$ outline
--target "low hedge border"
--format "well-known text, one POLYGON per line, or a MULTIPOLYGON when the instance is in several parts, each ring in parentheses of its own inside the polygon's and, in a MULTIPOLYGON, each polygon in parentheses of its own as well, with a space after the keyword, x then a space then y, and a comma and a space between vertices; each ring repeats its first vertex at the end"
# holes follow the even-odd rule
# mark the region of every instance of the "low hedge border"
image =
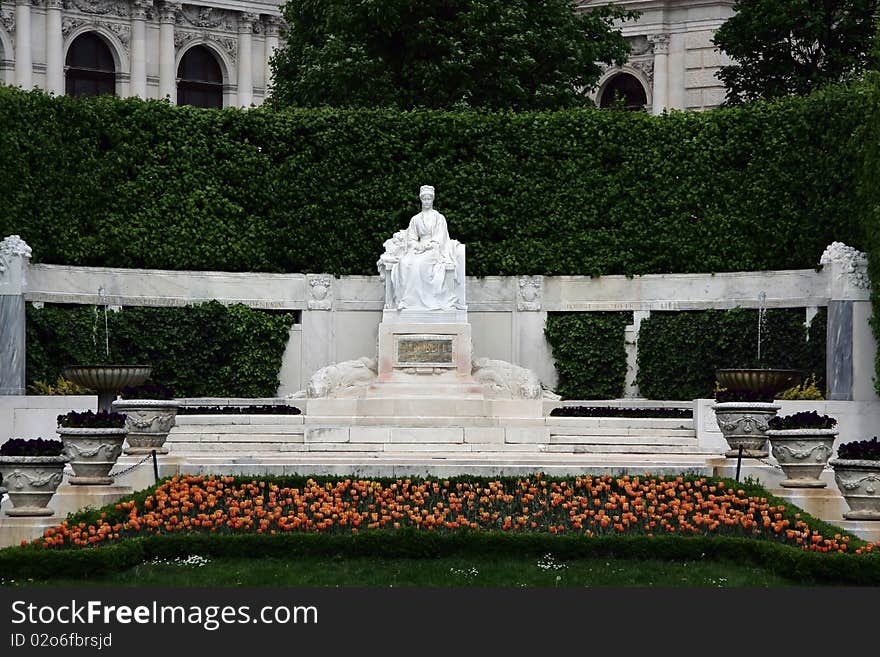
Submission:
POLYGON ((93 578, 132 567, 155 558, 168 559, 196 554, 207 557, 254 557, 289 559, 303 556, 338 555, 346 557, 425 558, 494 554, 539 556, 549 552, 561 560, 603 557, 634 559, 696 560, 709 559, 754 563, 780 576, 810 584, 880 585, 880 555, 817 554, 766 541, 727 537, 617 536, 592 537, 540 534, 511 534, 463 530, 447 535, 408 529, 394 531, 378 530, 356 534, 330 534, 236 535, 202 534, 149 536, 91 549, 73 550, 43 550, 30 545, 0 550, 0 579, 93 578))

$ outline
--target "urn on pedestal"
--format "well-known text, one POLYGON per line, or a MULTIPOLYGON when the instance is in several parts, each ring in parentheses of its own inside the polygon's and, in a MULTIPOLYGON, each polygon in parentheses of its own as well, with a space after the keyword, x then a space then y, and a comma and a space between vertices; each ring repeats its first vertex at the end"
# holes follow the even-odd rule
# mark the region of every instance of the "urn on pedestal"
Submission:
POLYGON ((718 425, 730 448, 724 455, 730 458, 737 458, 742 447, 742 456, 747 457, 762 458, 768 456, 766 445, 768 423, 781 407, 773 403, 772 393, 735 390, 727 390, 716 393, 716 403, 713 407, 718 425))
POLYGON ((108 413, 104 411, 97 413, 90 411, 78 412, 73 411, 64 415, 58 415, 58 430, 74 473, 67 481, 73 485, 111 485, 115 481, 109 474, 121 453, 126 434, 124 415, 119 413, 108 413))
POLYGON ((179 404, 173 400, 173 395, 170 389, 160 383, 147 382, 139 386, 124 388, 121 392, 121 398, 113 402, 112 409, 125 414, 128 446, 124 452, 128 454, 148 454, 155 450, 157 454, 168 454, 168 448, 163 446, 170 431, 174 426, 179 404))
POLYGON ((857 441, 840 445, 838 449, 838 458, 830 461, 835 473, 835 481, 841 493, 851 510, 842 516, 848 520, 880 520, 880 445, 876 436, 871 440, 857 441))
POLYGON ((835 428, 837 421, 829 416, 820 415, 814 411, 770 418, 767 434, 773 455, 788 478, 781 482, 781 486, 788 488, 824 488, 827 484, 820 477, 832 453, 833 443, 838 433, 835 428))
POLYGON ((58 440, 45 440, 41 438, 26 440, 14 438, 4 443, 0 448, 0 474, 3 484, 10 499, 11 506, 4 512, 9 516, 51 516, 55 512, 47 506, 62 480, 64 467, 67 460, 62 442, 58 440))

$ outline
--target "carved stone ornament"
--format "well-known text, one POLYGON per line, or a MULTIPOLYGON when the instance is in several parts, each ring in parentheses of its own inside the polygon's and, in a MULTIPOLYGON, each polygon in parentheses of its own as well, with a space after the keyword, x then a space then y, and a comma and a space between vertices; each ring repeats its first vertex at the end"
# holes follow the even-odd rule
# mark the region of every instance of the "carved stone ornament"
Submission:
POLYGON ((64 7, 64 0, 46 0, 46 8, 51 9, 62 10, 64 7))
POLYGON ((66 457, 62 456, 0 456, 0 475, 11 503, 4 512, 9 516, 50 516, 55 512, 47 506, 62 480, 66 457))
POLYGON ((174 23, 179 20, 182 12, 182 4, 175 2, 162 2, 159 8, 159 18, 161 23, 174 23))
POLYGON ((234 24, 232 14, 221 9, 210 7, 197 7, 188 5, 181 10, 177 17, 178 24, 192 26, 205 29, 220 29, 230 31, 234 29, 234 24))
POLYGON ((847 277, 850 284, 854 287, 861 289, 870 289, 870 281, 867 271, 867 254, 840 242, 834 242, 825 249, 820 259, 820 265, 838 264, 840 268, 840 275, 847 277))
POLYGON ((6 276, 13 259, 18 258, 30 259, 31 255, 31 248, 17 235, 11 235, 4 239, 0 244, 0 281, 2 281, 6 276))
POLYGON ((519 278, 518 282, 517 299, 517 311, 540 311, 542 306, 543 280, 543 276, 524 276, 519 278))
POLYGON ((824 488, 827 484, 819 479, 832 453, 832 447, 838 431, 832 429, 790 429, 786 430, 769 430, 767 434, 770 441, 772 453, 789 479, 781 482, 782 486, 788 488, 824 488))
POLYGON ((60 434, 66 453, 70 459, 70 464, 74 474, 68 479, 68 483, 76 485, 111 485, 114 479, 109 474, 120 454, 126 437, 126 429, 104 428, 62 428, 55 430, 60 434))
POLYGON ((324 274, 307 274, 308 290, 308 300, 307 304, 309 310, 330 310, 332 306, 332 276, 324 274))
POLYGON ((654 67, 653 59, 648 60, 630 61, 627 65, 643 74, 649 83, 653 87, 654 67))
POLYGON ((781 407, 771 403, 750 403, 728 402, 715 404, 713 407, 718 425, 730 448, 726 456, 735 458, 741 446, 744 451, 744 456, 759 457, 766 457, 768 453, 765 449, 769 421, 781 407))
POLYGON ((660 33, 658 34, 654 34, 647 37, 649 42, 653 45, 653 50, 654 54, 668 54, 669 42, 669 34, 660 33))
POLYGON ((62 34, 66 37, 72 32, 82 26, 91 26, 104 28, 116 35, 125 48, 128 48, 131 34, 131 29, 129 25, 91 18, 79 17, 64 17, 62 21, 62 34))
POLYGON ((238 20, 239 32, 244 32, 246 33, 254 31, 255 26, 259 24, 259 14, 248 12, 243 12, 239 14, 238 20))
POLYGON ((116 0, 64 0, 65 8, 70 9, 77 9, 85 14, 108 15, 122 17, 128 17, 130 14, 130 8, 127 3, 116 0))
POLYGON ((278 36, 283 22, 279 17, 273 16, 265 16, 263 29, 267 37, 268 36, 278 36))
POLYGON ((131 11, 132 13, 132 18, 143 20, 146 20, 148 14, 151 10, 153 6, 152 0, 134 0, 131 11))
POLYGON ((7 34, 11 36, 15 34, 15 16, 13 12, 4 9, 0 11, 0 24, 7 34))
POLYGON ((178 50, 194 40, 200 39, 206 41, 211 41, 219 45, 225 51, 232 62, 235 63, 237 59, 237 44, 235 39, 206 31, 199 32, 191 31, 175 30, 174 37, 175 46, 178 50))
POLYGON ((310 398, 326 398, 340 396, 345 396, 347 392, 358 390, 375 381, 378 370, 377 360, 367 357, 337 363, 321 368, 314 373, 308 382, 305 393, 297 393, 294 397, 302 396, 310 398))

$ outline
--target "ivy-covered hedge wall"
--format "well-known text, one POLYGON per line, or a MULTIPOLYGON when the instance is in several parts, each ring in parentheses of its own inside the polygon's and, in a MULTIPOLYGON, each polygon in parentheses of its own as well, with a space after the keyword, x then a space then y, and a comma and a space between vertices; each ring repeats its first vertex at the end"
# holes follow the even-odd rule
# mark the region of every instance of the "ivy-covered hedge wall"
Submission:
POLYGON ((37 381, 55 382, 66 365, 108 362, 152 365, 151 378, 170 387, 177 397, 226 396, 247 397, 275 397, 279 383, 278 375, 293 318, 291 314, 254 310, 242 305, 224 306, 217 301, 183 308, 128 307, 118 312, 107 311, 105 333, 105 311, 91 306, 46 306, 40 309, 27 306, 27 384, 37 381), (106 355, 106 338, 109 331, 110 355, 106 355))
POLYGON ((452 236, 468 245, 468 274, 485 275, 701 272, 814 267, 825 247, 835 239, 864 249, 856 187, 856 128, 864 121, 871 85, 831 87, 811 96, 701 113, 674 112, 660 118, 638 113, 580 110, 547 113, 319 110, 203 110, 135 99, 79 99, 0 87, 0 235, 19 234, 34 248, 33 262, 204 270, 372 273, 383 242, 418 210, 417 189, 423 183, 436 185, 438 209, 446 214, 452 236))
MULTIPOLYGON (((868 254, 869 264, 869 273, 872 283, 872 305, 874 313, 871 322, 876 341, 880 344, 880 172, 880 115, 880 72, 871 72, 866 81, 876 91, 868 98, 865 106, 866 120, 858 135, 862 148, 864 162, 859 183, 859 198, 863 206, 864 231, 866 238, 865 248, 868 254)), ((876 356, 876 375, 874 381, 875 389, 880 396, 880 349, 876 356)), ((877 37, 875 46, 880 67, 880 38, 877 37)), ((880 23, 878 23, 878 34, 880 34, 880 23)))
POLYGON ((817 376, 817 385, 824 390, 827 310, 823 307, 812 320, 808 329, 804 324, 805 314, 803 309, 771 309, 767 311, 765 326, 762 331, 761 362, 757 362, 758 311, 739 308, 727 311, 719 310, 668 312, 655 312, 641 323, 638 344, 638 372, 637 381, 641 394, 650 399, 686 400, 711 397, 715 386, 715 369, 754 366, 801 369, 807 377, 814 372, 817 376))
POLYGON ((623 397, 626 376, 625 328, 632 320, 632 312, 575 312, 571 313, 549 313, 544 333, 551 346, 558 376, 556 392, 566 399, 610 399, 623 397))

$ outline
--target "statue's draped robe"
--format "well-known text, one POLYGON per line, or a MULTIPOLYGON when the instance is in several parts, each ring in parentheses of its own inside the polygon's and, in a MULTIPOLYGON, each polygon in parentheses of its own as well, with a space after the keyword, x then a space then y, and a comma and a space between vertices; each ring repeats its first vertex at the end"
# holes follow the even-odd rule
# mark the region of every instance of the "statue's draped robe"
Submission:
POLYGON ((455 249, 459 242, 449 238, 445 217, 435 210, 431 209, 412 216, 407 232, 408 250, 393 267, 391 274, 398 308, 437 310, 448 310, 454 308, 457 302, 454 284, 443 286, 448 275, 453 282, 455 275, 455 249), (416 253, 412 248, 415 242, 425 246, 433 242, 432 247, 421 253, 416 253))

